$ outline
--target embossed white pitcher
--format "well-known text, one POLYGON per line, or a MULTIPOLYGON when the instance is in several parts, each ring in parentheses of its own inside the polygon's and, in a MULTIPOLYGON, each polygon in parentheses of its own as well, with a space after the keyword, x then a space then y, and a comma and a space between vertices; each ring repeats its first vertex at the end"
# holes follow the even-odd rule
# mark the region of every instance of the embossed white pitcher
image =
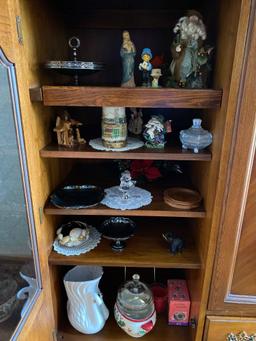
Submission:
POLYGON ((104 326, 109 314, 109 312, 103 301, 102 296, 99 290, 98 285, 103 273, 102 267, 98 266, 76 266, 65 275, 64 279, 64 283, 68 298, 67 307, 68 318, 72 326, 80 332, 86 334, 93 334, 99 332, 104 326))

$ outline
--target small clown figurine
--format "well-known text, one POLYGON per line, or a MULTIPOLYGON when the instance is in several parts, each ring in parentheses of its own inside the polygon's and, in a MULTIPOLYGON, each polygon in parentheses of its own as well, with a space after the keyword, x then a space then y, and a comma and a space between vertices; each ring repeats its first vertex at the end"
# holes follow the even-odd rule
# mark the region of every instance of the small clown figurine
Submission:
POLYGON ((139 70, 142 71, 143 82, 142 86, 149 87, 151 86, 150 75, 152 69, 152 65, 150 62, 150 61, 152 58, 152 54, 150 48, 144 48, 142 52, 141 57, 143 61, 139 65, 139 70))

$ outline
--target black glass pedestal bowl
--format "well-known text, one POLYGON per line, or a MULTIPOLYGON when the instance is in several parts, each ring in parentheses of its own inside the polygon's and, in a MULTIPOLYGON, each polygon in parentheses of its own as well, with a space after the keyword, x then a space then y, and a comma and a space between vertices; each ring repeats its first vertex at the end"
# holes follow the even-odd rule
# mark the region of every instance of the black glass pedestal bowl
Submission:
POLYGON ((99 230, 102 234, 103 237, 107 239, 112 240, 111 245, 112 249, 115 251, 121 251, 124 249, 126 245, 125 240, 126 240, 133 236, 136 229, 136 225, 131 219, 124 217, 111 217, 103 222, 99 229, 99 230))

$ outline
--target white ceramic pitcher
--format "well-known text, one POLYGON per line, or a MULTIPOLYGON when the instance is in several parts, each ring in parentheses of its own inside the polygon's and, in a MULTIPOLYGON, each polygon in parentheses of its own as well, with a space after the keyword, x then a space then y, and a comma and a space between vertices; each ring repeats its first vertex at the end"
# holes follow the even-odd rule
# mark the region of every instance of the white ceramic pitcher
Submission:
POLYGON ((68 298, 67 307, 68 318, 73 327, 83 334, 93 334, 99 332, 104 326, 109 314, 109 312, 103 301, 102 296, 99 290, 98 285, 103 273, 102 267, 98 266, 76 266, 67 273, 64 278, 64 283, 68 298))

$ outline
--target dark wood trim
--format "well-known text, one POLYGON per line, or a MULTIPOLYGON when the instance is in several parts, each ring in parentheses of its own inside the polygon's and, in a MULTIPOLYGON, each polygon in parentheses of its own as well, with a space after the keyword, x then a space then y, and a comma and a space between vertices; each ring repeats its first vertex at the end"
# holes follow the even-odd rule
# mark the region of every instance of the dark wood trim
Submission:
POLYGON ((30 98, 31 102, 41 102, 43 101, 43 97, 42 88, 38 87, 34 88, 30 88, 29 91, 30 98))

